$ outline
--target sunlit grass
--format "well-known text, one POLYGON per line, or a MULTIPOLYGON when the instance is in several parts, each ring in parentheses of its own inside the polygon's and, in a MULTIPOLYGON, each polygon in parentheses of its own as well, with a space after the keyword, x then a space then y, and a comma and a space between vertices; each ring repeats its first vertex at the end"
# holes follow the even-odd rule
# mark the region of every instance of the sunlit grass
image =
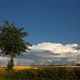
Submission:
POLYGON ((13 69, 15 70, 19 70, 30 69, 33 67, 31 66, 14 66, 13 69))
MULTIPOLYGON (((14 65, 13 70, 18 70, 31 69, 37 69, 50 68, 70 68, 74 69, 75 68, 80 68, 80 66, 15 66, 14 65)), ((3 71, 5 71, 6 67, 2 66, 0 66, 0 72, 3 71)))
POLYGON ((80 66, 15 66, 13 67, 13 71, 12 72, 8 72, 6 69, 6 67, 2 66, 0 66, 0 80, 23 80, 27 79, 36 80, 50 80, 48 79, 53 80, 63 80, 67 78, 67 80, 77 80, 79 76, 77 75, 80 74, 80 66))

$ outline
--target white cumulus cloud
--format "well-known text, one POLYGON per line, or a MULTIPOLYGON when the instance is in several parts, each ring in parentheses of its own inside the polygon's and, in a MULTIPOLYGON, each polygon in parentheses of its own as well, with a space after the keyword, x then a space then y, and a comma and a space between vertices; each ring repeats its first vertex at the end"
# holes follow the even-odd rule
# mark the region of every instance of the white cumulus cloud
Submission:
POLYGON ((36 54, 40 56, 44 56, 51 60, 53 63, 52 62, 53 66, 55 64, 69 64, 76 63, 80 63, 80 45, 73 43, 75 44, 65 44, 65 45, 60 43, 56 43, 46 42, 42 42, 44 43, 40 43, 32 46, 31 48, 33 53, 35 52, 36 54))
POLYGON ((36 45, 32 45, 34 46, 30 49, 37 50, 46 50, 50 51, 54 53, 61 53, 59 54, 66 53, 76 53, 80 52, 80 50, 73 49, 77 47, 80 45, 76 44, 68 44, 64 45, 60 43, 52 43, 48 42, 44 42, 36 45), (74 47, 74 48, 73 48, 73 47, 74 47))
MULTIPOLYGON (((27 53, 23 53, 23 56, 16 57, 14 61, 15 63, 15 65, 60 65, 67 64, 71 65, 74 64, 74 65, 78 63, 80 63, 80 45, 73 43, 75 44, 67 44, 55 43, 47 42, 43 42, 32 46, 31 48, 30 46, 31 50, 27 53)), ((0 65, 8 64, 6 63, 9 61, 6 61, 10 59, 5 57, 0 57, 0 65)))

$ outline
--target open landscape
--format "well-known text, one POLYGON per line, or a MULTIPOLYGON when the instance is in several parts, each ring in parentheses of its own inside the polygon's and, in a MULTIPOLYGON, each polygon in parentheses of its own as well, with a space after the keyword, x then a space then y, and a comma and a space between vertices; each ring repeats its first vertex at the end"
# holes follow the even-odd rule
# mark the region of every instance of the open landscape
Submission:
POLYGON ((13 71, 8 71, 7 72, 6 67, 0 67, 0 80, 80 80, 80 75, 79 77, 80 73, 80 66, 14 66, 13 69, 13 71))
POLYGON ((80 80, 80 1, 78 0, 0 0, 0 80, 80 80), (29 39, 28 37, 29 35, 29 39))

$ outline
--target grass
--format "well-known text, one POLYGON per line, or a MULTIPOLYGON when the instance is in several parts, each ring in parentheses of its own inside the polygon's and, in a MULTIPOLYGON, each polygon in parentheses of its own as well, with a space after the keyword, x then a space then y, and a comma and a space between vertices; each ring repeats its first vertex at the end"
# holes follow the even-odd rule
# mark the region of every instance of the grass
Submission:
MULTIPOLYGON (((18 70, 31 69, 36 69, 49 68, 63 68, 72 69, 76 69, 74 68, 79 69, 80 67, 80 66, 14 66, 13 68, 14 70, 18 70)), ((5 70, 6 67, 2 66, 0 66, 0 71, 3 70, 5 70)))
POLYGON ((80 76, 79 78, 80 72, 80 66, 14 66, 12 73, 10 70, 10 72, 6 71, 6 67, 0 67, 0 80, 80 80, 80 76))

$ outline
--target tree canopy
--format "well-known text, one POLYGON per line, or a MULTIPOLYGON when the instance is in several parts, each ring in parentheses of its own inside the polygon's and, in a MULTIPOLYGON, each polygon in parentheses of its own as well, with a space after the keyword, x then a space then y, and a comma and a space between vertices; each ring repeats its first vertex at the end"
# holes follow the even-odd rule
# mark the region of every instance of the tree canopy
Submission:
POLYGON ((28 34, 28 33, 24 31, 24 28, 22 28, 16 27, 12 22, 11 24, 7 21, 5 21, 3 25, 0 26, 0 48, 1 52, 3 55, 7 55, 10 56, 11 59, 13 59, 13 57, 17 57, 16 56, 21 54, 26 51, 29 50, 29 46, 30 46, 32 45, 28 42, 26 42, 24 38, 29 35, 28 34))

